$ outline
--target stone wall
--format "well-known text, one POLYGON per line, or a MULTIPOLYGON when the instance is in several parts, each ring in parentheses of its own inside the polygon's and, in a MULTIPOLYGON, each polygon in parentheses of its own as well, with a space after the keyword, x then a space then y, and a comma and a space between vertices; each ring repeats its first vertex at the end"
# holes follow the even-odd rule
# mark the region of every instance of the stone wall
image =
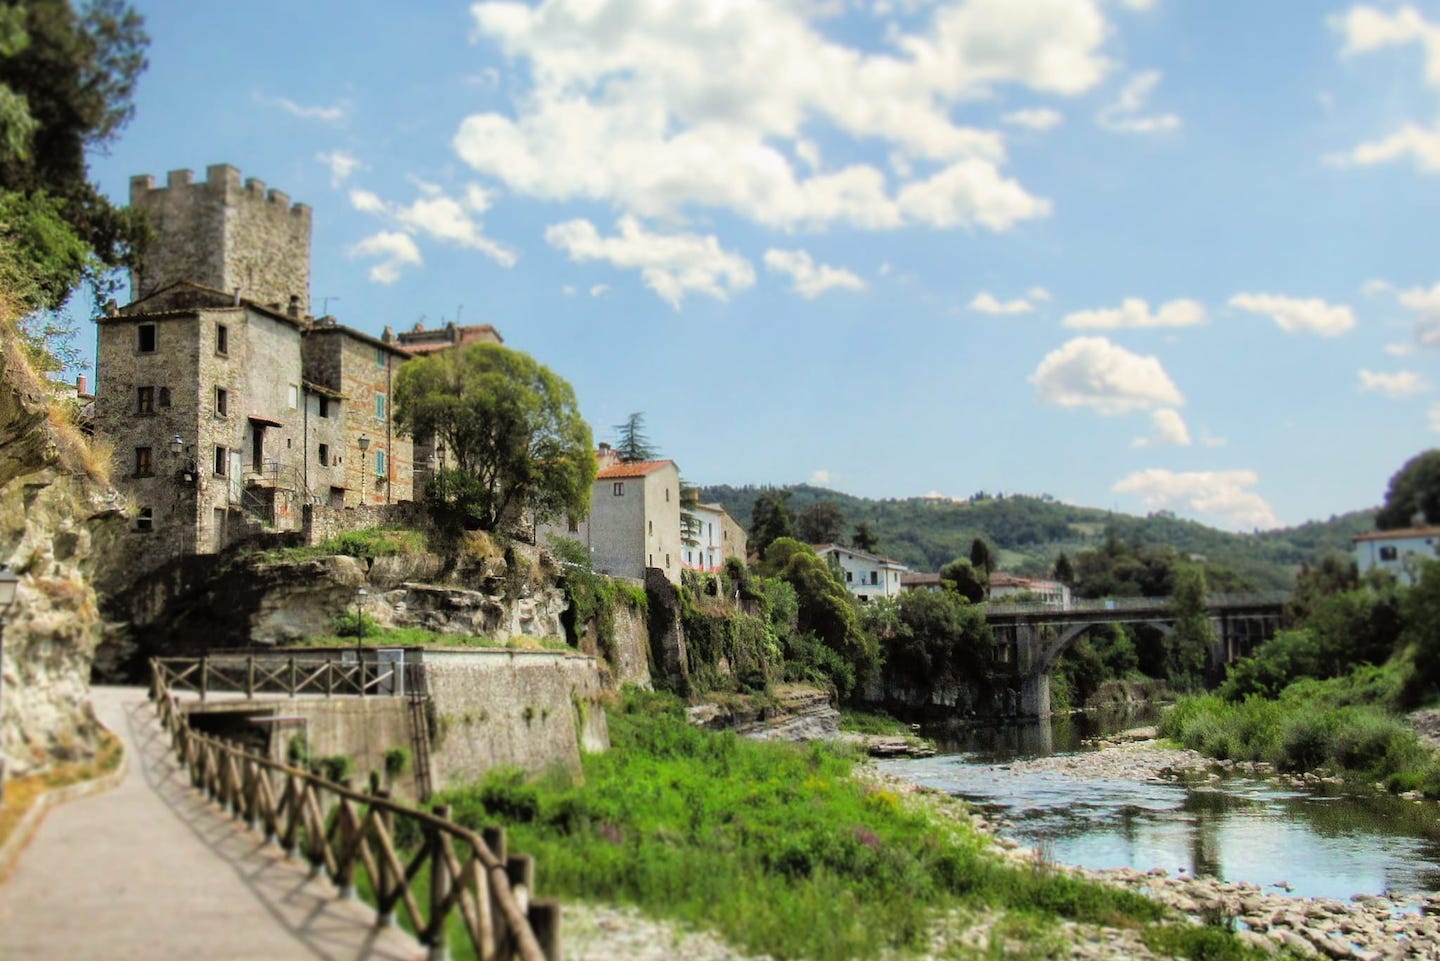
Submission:
POLYGON ((338 508, 326 505, 309 505, 304 508, 301 527, 304 543, 314 546, 344 533, 389 525, 396 525, 421 529, 428 527, 431 518, 427 506, 411 502, 387 505, 369 505, 338 508))
POLYGON ((228 293, 239 288, 245 298, 284 310, 294 301, 302 314, 309 309, 311 210, 306 204, 290 204, 288 196, 251 177, 242 184, 240 170, 221 163, 207 168, 205 182, 196 183, 191 170, 170 171, 165 186, 157 188, 151 175, 132 177, 130 189, 130 205, 144 210, 156 229, 156 240, 147 251, 142 269, 132 275, 132 287, 138 300, 178 280, 190 280, 228 293))
POLYGON ((578 771, 582 752, 603 751, 610 745, 605 715, 599 702, 601 683, 599 666, 594 658, 577 655, 525 652, 426 652, 424 658, 426 682, 434 710, 434 738, 430 752, 436 788, 472 783, 496 767, 516 767, 533 774, 557 766, 578 771))

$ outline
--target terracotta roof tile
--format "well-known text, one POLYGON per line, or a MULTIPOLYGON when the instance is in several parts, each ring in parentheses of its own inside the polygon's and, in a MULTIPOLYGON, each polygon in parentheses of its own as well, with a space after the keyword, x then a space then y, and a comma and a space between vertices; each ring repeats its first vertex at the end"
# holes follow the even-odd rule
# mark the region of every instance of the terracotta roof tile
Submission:
POLYGON ((674 466, 673 460, 664 460, 627 462, 618 463, 600 470, 597 474, 597 480, 623 478, 642 477, 668 465, 674 466))
POLYGON ((1360 541, 1380 540, 1398 538, 1433 537, 1440 537, 1440 527, 1421 527, 1417 528, 1396 529, 1362 533, 1354 536, 1351 540, 1360 541))

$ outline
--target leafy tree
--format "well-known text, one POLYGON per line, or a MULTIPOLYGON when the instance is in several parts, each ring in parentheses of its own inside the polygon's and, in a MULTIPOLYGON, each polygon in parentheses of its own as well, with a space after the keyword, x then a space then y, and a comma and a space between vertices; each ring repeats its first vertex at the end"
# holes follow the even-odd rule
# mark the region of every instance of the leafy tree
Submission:
POLYGON ((1383 506, 1377 514, 1375 521, 1378 529, 1389 530, 1411 527, 1417 516, 1425 523, 1433 524, 1440 523, 1440 449, 1432 449, 1412 457, 1391 477, 1383 506))
POLYGON ((621 461, 627 463, 654 460, 659 456, 658 449, 653 446, 644 430, 644 412, 635 412, 630 414, 625 422, 614 427, 617 435, 615 450, 621 461))
MULTIPOLYGON (((759 570, 762 576, 780 578, 794 589, 796 601, 796 633, 813 634, 854 668, 858 677, 863 677, 877 665, 878 649, 875 640, 861 628, 853 597, 829 566, 810 546, 792 538, 782 537, 767 545, 759 570)), ((849 696, 850 689, 839 690, 841 697, 849 696)))
POLYGON ((477 344, 407 361, 397 373, 394 388, 397 426, 413 436, 433 436, 444 441, 457 465, 436 473, 434 498, 467 514, 481 529, 494 529, 520 509, 530 511, 541 521, 567 514, 582 516, 588 512, 590 493, 597 467, 589 427, 581 417, 572 386, 527 355, 496 344, 477 344))
POLYGON ((1052 576, 1062 584, 1073 585, 1075 578, 1075 572, 1067 555, 1063 551, 1058 554, 1053 567, 1052 576))
POLYGON ((1425 697, 1434 695, 1440 687, 1440 561, 1424 561, 1421 566, 1419 579, 1405 595, 1403 604, 1404 624, 1402 638, 1412 651, 1414 670, 1407 687, 1406 696, 1413 703, 1420 703, 1425 697))
POLYGON ((863 521, 855 526, 851 546, 858 550, 873 553, 878 545, 878 538, 870 524, 863 521))
POLYGON ((939 574, 942 586, 964 598, 971 603, 978 603, 985 599, 986 581, 968 559, 957 559, 941 568, 939 574))
POLYGON ((987 580, 993 571, 994 564, 990 548, 983 538, 977 537, 972 542, 970 553, 970 561, 977 572, 983 571, 984 575, 987 580))
POLYGON ((1175 585, 1171 603, 1176 621, 1169 638, 1167 673, 1172 683, 1180 688, 1197 689, 1202 683, 1210 645, 1215 641, 1215 635, 1206 612, 1207 589, 1204 571, 1196 565, 1183 565, 1175 572, 1175 585))
POLYGON ((148 234, 141 212, 115 208, 87 178, 86 150, 105 148, 132 117, 134 86, 146 66, 145 49, 149 40, 139 15, 122 0, 92 0, 77 12, 66 0, 11 0, 0 7, 0 233, 33 281, 18 292, 30 308, 57 308, 80 281, 90 282, 98 296, 116 286, 105 274, 110 268, 130 266, 148 234))
POLYGON ((993 657, 993 637, 982 612, 952 591, 915 591, 902 594, 896 601, 877 601, 864 607, 864 624, 879 639, 885 658, 885 672, 923 691, 932 691, 939 686, 982 679, 989 671, 993 657))
POLYGON ((833 501, 824 501, 812 505, 802 510, 796 519, 796 529, 800 540, 812 544, 835 543, 839 541, 845 528, 845 518, 843 513, 833 501))
POLYGON ((752 512, 748 543, 758 556, 764 557, 770 544, 778 539, 791 537, 794 529, 793 519, 787 503, 792 495, 788 490, 774 489, 761 492, 756 498, 752 512))

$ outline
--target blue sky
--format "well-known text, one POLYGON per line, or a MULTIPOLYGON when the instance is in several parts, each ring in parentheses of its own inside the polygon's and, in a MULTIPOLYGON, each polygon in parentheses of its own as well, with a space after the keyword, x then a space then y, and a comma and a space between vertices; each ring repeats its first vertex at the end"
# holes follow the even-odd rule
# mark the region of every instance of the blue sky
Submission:
POLYGON ((872 498, 1018 491, 1135 513, 1164 509, 1234 530, 1292 524, 1380 502, 1389 476, 1440 431, 1440 3, 1172 0, 551 0, 527 3, 198 3, 138 0, 153 40, 132 123, 91 174, 122 203, 132 175, 227 162, 314 207, 312 301, 358 329, 484 322, 572 382, 599 440, 632 411, 644 411, 651 437, 693 483, 816 483, 872 498))

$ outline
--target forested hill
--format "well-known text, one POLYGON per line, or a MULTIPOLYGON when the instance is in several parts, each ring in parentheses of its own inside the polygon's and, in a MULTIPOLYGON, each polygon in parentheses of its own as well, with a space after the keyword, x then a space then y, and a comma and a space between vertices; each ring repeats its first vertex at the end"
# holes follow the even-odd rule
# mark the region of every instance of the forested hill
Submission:
MULTIPOLYGON (((857 523, 867 523, 876 536, 878 553, 895 558, 916 570, 935 571, 951 560, 968 556, 974 538, 982 537, 997 556, 999 569, 1024 574, 1048 573, 1060 551, 1074 558, 1080 551, 1100 545, 1110 528, 1125 542, 1172 547, 1181 554, 1202 554, 1208 562, 1229 568, 1252 582, 1257 589, 1288 589, 1301 562, 1315 563, 1331 552, 1350 554, 1354 534, 1374 529, 1374 509, 1352 512, 1321 522, 1253 534, 1233 534, 1162 512, 1142 517, 1065 504, 1043 496, 981 496, 963 502, 928 498, 871 500, 808 485, 788 486, 790 511, 798 518, 811 506, 829 501, 844 515, 842 542, 849 543, 857 523)), ((753 503, 765 487, 720 485, 700 488, 701 501, 721 503, 748 530, 753 503)))

